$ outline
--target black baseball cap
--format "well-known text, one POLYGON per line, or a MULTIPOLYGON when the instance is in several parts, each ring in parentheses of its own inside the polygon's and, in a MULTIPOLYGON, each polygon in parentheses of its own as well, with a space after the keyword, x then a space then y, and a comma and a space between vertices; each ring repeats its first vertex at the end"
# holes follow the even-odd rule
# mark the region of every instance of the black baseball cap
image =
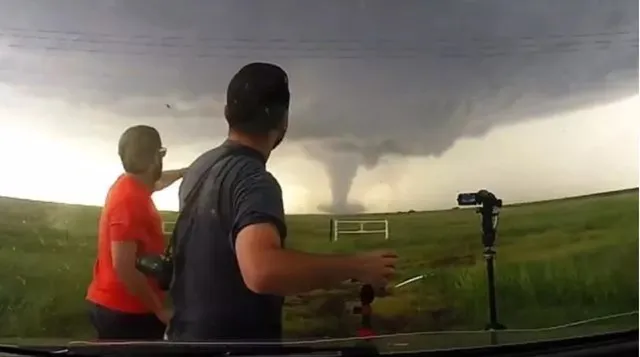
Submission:
POLYGON ((276 127, 283 118, 283 112, 289 108, 290 94, 287 73, 280 67, 274 64, 258 62, 254 62, 244 66, 232 77, 227 89, 227 120, 232 128, 255 131, 267 131, 276 127))

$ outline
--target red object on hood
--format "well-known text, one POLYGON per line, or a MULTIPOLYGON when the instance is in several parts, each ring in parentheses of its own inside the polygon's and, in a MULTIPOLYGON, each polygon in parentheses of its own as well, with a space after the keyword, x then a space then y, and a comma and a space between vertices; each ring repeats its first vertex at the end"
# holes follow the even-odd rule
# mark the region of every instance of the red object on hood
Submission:
POLYGON ((376 335, 373 330, 366 328, 362 328, 357 331, 357 337, 372 337, 376 335))

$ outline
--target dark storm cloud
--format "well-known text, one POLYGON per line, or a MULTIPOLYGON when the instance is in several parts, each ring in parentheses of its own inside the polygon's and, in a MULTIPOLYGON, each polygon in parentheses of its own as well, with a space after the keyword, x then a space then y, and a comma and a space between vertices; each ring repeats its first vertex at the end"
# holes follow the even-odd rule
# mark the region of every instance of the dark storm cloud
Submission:
MULTIPOLYGON (((9 44, 0 74, 6 81, 35 93, 102 108, 128 117, 155 116, 177 143, 209 138, 212 131, 223 129, 221 114, 226 84, 235 70, 251 60, 272 60, 284 66, 290 74, 293 96, 289 140, 304 141, 309 152, 327 166, 334 194, 334 205, 345 207, 350 184, 359 166, 375 166, 382 155, 439 155, 462 136, 480 136, 499 125, 600 104, 637 93, 638 59, 638 2, 633 0, 523 0, 345 1, 341 0, 311 1, 279 0, 258 2, 245 0, 176 2, 171 0, 83 1, 6 0, 1 3, 2 43, 9 44), (174 104, 169 111, 164 102, 174 104)), ((75 130, 82 130, 83 125, 74 125, 75 130)))

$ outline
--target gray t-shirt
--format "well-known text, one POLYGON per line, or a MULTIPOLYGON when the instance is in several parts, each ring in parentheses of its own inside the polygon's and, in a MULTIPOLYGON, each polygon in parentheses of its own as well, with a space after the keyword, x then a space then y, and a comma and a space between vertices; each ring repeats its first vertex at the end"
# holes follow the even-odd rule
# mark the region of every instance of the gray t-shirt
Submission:
POLYGON ((257 294, 247 288, 241 275, 235 251, 235 239, 241 229, 252 224, 270 222, 277 226, 283 244, 287 234, 283 207, 281 187, 275 178, 266 170, 264 157, 257 151, 227 140, 222 145, 203 154, 190 166, 179 191, 181 209, 185 204, 185 200, 202 174, 215 162, 194 199, 190 212, 184 212, 182 222, 178 224, 174 252, 174 283, 169 292, 176 311, 170 325, 169 337, 173 340, 225 340, 259 341, 280 339, 282 332, 282 309, 284 298, 279 296, 257 294))

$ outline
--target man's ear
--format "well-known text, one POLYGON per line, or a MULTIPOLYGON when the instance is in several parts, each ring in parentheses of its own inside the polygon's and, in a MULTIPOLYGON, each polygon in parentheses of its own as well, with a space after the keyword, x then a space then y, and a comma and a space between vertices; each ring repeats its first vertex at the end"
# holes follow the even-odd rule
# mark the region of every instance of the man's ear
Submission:
POLYGON ((224 115, 227 120, 228 118, 228 108, 226 104, 224 107, 224 115))
POLYGON ((289 119, 289 111, 290 110, 286 109, 283 115, 283 129, 286 131, 288 129, 289 119))

